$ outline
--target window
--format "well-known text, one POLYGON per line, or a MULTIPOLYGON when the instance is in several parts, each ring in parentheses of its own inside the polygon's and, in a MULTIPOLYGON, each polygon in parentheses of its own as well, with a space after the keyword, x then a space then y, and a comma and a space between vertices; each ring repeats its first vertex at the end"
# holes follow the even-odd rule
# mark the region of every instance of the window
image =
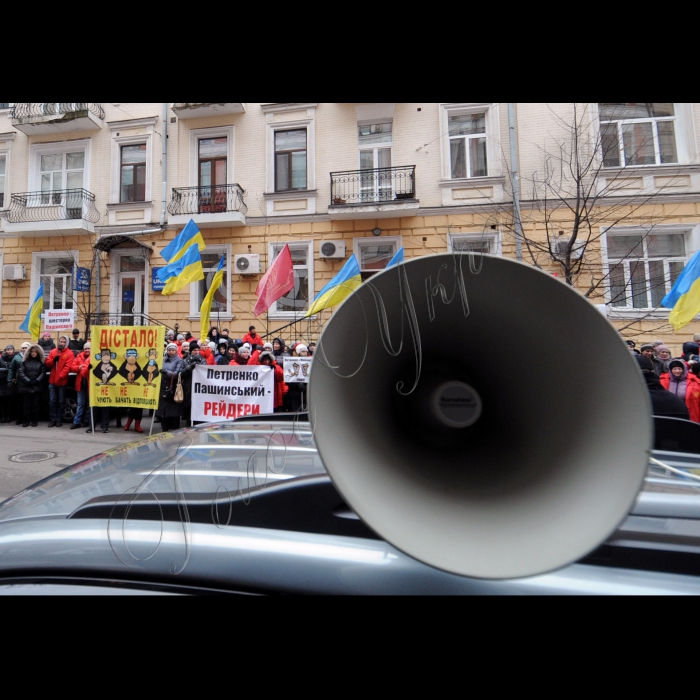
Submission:
MULTIPOLYGON (((359 166, 361 170, 374 170, 382 168, 390 168, 392 164, 392 148, 393 138, 392 129, 393 125, 391 121, 381 123, 365 124, 358 125, 359 166)), ((361 176, 360 191, 360 201, 389 201, 393 199, 392 179, 390 173, 373 173, 367 176, 361 176)))
POLYGON ((307 190, 307 129, 294 129, 292 130, 276 131, 274 136, 275 142, 275 191, 279 192, 291 190, 307 190))
POLYGON ((200 213, 218 213, 226 211, 227 205, 227 194, 225 186, 227 182, 227 170, 228 140, 226 136, 214 138, 198 138, 198 171, 200 192, 199 193, 199 207, 200 213))
POLYGON ((462 178, 481 177, 487 175, 486 130, 486 112, 476 112, 478 113, 450 115, 448 119, 450 148, 450 164, 451 178, 462 178))
POLYGON ((448 252, 473 253, 482 253, 496 255, 501 255, 501 247, 500 234, 491 232, 490 233, 464 234, 448 234, 448 252))
MULTIPOLYGON (((279 299, 271 306, 269 311, 270 315, 293 318, 303 316, 314 296, 313 263, 313 242, 290 242, 289 244, 294 270, 294 287, 289 293, 279 299)), ((271 264, 287 243, 282 242, 269 244, 269 264, 271 264)))
POLYGON ((662 300, 671 289, 675 281, 687 262, 686 232, 660 233, 655 230, 650 233, 642 231, 631 233, 607 234, 606 238, 609 281, 610 303, 613 308, 622 309, 653 309, 659 307, 662 300))
POLYGON ((0 209, 4 208, 5 179, 6 165, 6 156, 0 154, 0 209))
POLYGON ((386 268, 388 264, 402 245, 400 237, 383 237, 379 238, 363 238, 354 240, 354 252, 359 264, 363 281, 386 268))
MULTIPOLYGON (((209 290, 214 276, 218 268, 221 255, 224 254, 224 273, 221 285, 214 295, 211 310, 211 321, 212 325, 218 325, 217 317, 223 316, 227 321, 231 319, 231 307, 230 302, 231 296, 229 284, 230 276, 230 265, 231 255, 229 245, 213 245, 207 247, 201 256, 204 278, 191 286, 191 317, 199 317, 201 305, 209 290)), ((205 334, 208 329, 202 329, 205 334)))
POLYGON ((60 195, 52 194, 65 189, 81 189, 83 185, 83 180, 85 161, 85 152, 80 151, 40 155, 40 169, 42 200, 42 204, 55 203, 60 203, 60 195))
POLYGON ((146 168, 147 146, 144 142, 143 144, 125 145, 121 147, 121 191, 120 202, 140 202, 145 201, 146 185, 146 168))
POLYGON ((676 115, 673 103, 599 103, 599 113, 604 167, 621 167, 633 165, 655 165, 679 162, 676 144, 676 115))
POLYGON ((44 310, 69 309, 74 309, 72 285, 74 261, 71 257, 63 258, 44 258, 40 260, 40 284, 44 284, 44 310))

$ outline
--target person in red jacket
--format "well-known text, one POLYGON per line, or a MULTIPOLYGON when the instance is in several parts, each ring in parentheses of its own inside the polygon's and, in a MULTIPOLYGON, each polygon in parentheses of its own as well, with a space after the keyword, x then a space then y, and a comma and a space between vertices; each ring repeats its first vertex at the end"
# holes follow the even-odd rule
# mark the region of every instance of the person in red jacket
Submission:
POLYGON ((70 430, 89 427, 89 416, 88 412, 89 400, 89 384, 88 375, 90 367, 90 361, 91 341, 86 341, 82 351, 76 357, 70 370, 76 374, 75 385, 77 404, 76 412, 70 430))
POLYGON ((245 343, 239 348, 238 354, 233 361, 228 364, 243 365, 258 365, 259 350, 251 354, 251 347, 245 343))
POLYGON ((259 360, 260 365, 272 367, 274 371, 274 412, 283 412, 283 399, 288 390, 288 386, 284 381, 284 371, 275 361, 274 355, 270 352, 266 351, 260 355, 259 360))
POLYGON ((47 427, 61 427, 65 409, 65 394, 69 376, 75 357, 73 353, 68 347, 68 336, 62 335, 59 339, 58 347, 51 350, 46 361, 46 366, 50 370, 49 383, 49 395, 50 421, 47 427))
POLYGON ((200 342, 200 350, 201 356, 205 358, 206 363, 209 365, 214 365, 216 364, 214 352, 205 341, 203 338, 200 342))
POLYGON ((244 344, 247 343, 250 345, 252 351, 254 351, 256 345, 264 346, 264 341, 260 336, 256 334, 255 326, 249 326, 249 333, 244 336, 243 341, 244 344))
POLYGON ((689 373, 687 363, 679 359, 674 359, 669 364, 669 372, 661 375, 660 382, 665 389, 685 400, 687 406, 691 421, 700 423, 700 379, 692 373, 689 373))

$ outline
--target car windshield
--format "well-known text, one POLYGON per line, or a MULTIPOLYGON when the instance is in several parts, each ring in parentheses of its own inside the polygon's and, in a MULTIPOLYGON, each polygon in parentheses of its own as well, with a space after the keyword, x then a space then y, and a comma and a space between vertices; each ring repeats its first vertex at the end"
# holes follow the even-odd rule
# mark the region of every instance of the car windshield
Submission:
POLYGON ((269 485, 301 476, 322 475, 326 473, 315 447, 309 423, 254 423, 240 422, 205 426, 181 431, 169 438, 160 434, 139 442, 123 445, 61 471, 4 502, 0 507, 0 521, 27 518, 67 516, 91 500, 106 497, 123 497, 126 503, 135 494, 182 494, 185 498, 200 495, 223 497, 259 491, 269 485))

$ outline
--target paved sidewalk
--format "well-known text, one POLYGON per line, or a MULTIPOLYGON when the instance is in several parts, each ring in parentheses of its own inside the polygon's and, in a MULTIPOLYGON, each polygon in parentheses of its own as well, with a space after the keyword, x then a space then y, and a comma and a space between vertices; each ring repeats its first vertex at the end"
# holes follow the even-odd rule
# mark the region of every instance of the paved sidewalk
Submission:
MULTIPOLYGON (((84 429, 70 430, 70 424, 64 423, 61 428, 48 428, 46 421, 40 422, 38 427, 23 428, 12 423, 0 425, 0 502, 25 488, 63 468, 118 445, 146 437, 150 428, 151 417, 147 417, 142 421, 143 435, 135 434, 133 423, 129 432, 114 426, 115 420, 110 421, 109 433, 103 434, 98 427, 96 434, 87 434, 84 429), (26 459, 26 462, 10 460, 13 456, 17 459, 26 459), (26 453, 46 453, 32 455, 26 453)), ((154 434, 160 433, 160 424, 154 424, 154 434)), ((125 425, 124 417, 121 424, 125 425)))

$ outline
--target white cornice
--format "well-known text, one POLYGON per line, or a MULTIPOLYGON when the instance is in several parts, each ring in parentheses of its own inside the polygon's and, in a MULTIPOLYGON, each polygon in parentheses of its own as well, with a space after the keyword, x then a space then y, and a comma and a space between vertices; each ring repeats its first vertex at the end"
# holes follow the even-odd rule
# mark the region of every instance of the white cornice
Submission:
POLYGON ((153 126, 157 123, 159 117, 156 116, 150 117, 117 121, 106 122, 111 130, 126 129, 130 129, 153 126))
POLYGON ((305 109, 316 108, 318 103, 270 103, 272 104, 261 105, 261 110, 265 113, 287 112, 292 111, 300 111, 305 109))
POLYGON ((4 133, 0 133, 0 142, 5 141, 12 141, 15 139, 17 132, 6 132, 4 133))

